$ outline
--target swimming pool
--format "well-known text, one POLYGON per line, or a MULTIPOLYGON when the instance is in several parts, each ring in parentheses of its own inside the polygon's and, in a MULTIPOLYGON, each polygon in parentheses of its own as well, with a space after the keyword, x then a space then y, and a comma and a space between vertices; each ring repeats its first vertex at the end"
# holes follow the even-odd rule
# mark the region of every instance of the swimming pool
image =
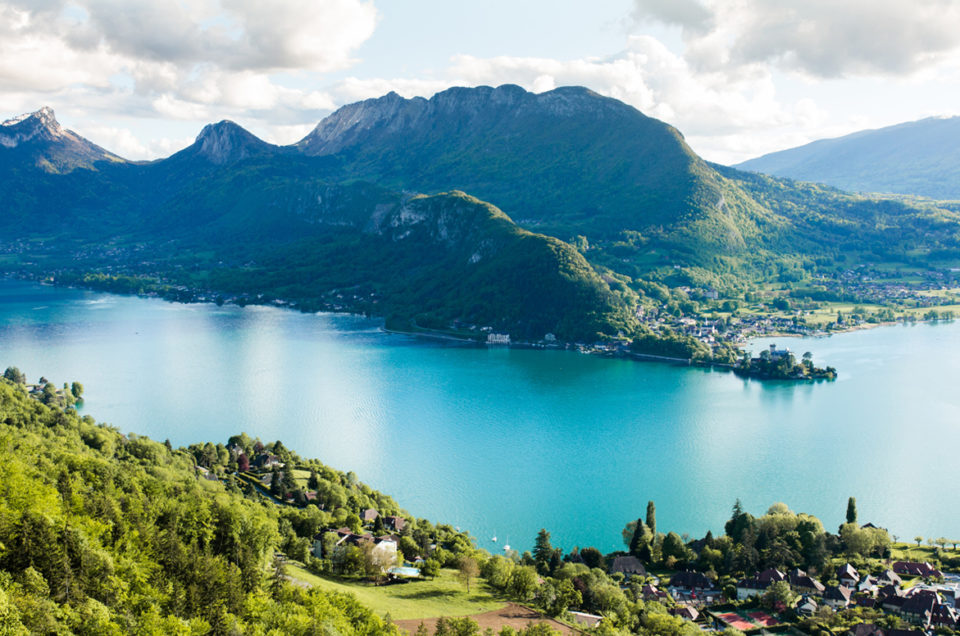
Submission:
POLYGON ((420 570, 414 567, 401 566, 397 566, 389 569, 387 573, 398 576, 411 577, 420 577, 420 570))

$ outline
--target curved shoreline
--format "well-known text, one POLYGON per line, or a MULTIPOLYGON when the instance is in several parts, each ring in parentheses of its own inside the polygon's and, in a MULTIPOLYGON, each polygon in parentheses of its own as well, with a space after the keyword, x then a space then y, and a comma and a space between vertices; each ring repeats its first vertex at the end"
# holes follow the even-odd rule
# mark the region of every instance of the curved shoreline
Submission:
MULTIPOLYGON (((454 343, 466 346, 482 347, 489 346, 519 349, 539 349, 570 350, 612 358, 628 359, 646 362, 658 362, 677 365, 715 368, 727 371, 737 372, 737 364, 724 362, 697 360, 629 351, 614 351, 596 348, 591 345, 579 343, 549 343, 518 342, 490 345, 481 340, 428 329, 406 330, 391 328, 383 324, 379 329, 385 333, 423 338, 436 341, 454 343)), ((7 274, 5 278, 42 285, 88 290, 111 295, 159 299, 168 302, 183 304, 222 304, 210 298, 215 292, 190 289, 191 299, 172 298, 156 293, 143 293, 115 291, 75 282, 64 284, 7 274)), ((914 321, 889 321, 878 323, 866 323, 814 335, 777 332, 756 335, 746 338, 746 342, 733 344, 739 349, 743 349, 749 341, 766 338, 818 338, 887 326, 927 323, 934 324, 940 321, 918 319, 914 321)), ((246 302, 234 302, 232 298, 224 303, 243 307, 248 305, 269 306, 281 309, 290 309, 305 313, 324 313, 359 316, 384 320, 382 316, 363 314, 348 310, 324 309, 317 311, 305 310, 297 303, 281 298, 268 299, 243 298, 246 302)), ((797 381, 820 380, 825 378, 774 378, 752 373, 736 373, 741 377, 765 381, 797 381)))

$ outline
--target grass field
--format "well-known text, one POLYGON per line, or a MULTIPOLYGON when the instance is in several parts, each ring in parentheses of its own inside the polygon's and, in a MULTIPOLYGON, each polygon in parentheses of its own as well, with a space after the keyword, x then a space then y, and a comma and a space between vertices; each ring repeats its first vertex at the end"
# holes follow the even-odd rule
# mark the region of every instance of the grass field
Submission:
MULTIPOLYGON (((903 560, 901 561, 929 562, 936 559, 935 552, 937 548, 926 545, 917 546, 915 542, 913 543, 895 543, 891 549, 891 557, 893 561, 903 560)), ((944 557, 959 555, 960 551, 955 551, 952 544, 948 544, 943 552, 944 557)))
POLYGON ((467 594, 463 585, 458 581, 454 570, 445 568, 435 580, 412 581, 404 584, 380 586, 364 583, 337 581, 316 576, 293 564, 287 564, 288 575, 293 579, 326 590, 352 593, 363 604, 369 607, 381 616, 389 613, 393 619, 413 619, 446 616, 459 616, 482 613, 503 608, 506 604, 493 596, 487 586, 478 579, 471 582, 471 594, 467 594))

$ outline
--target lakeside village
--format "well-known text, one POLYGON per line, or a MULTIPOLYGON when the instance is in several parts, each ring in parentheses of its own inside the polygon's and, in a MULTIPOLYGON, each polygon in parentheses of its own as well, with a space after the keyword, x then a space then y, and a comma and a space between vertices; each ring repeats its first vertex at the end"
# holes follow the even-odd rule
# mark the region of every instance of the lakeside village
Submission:
MULTIPOLYGON (((480 577, 500 597, 532 608, 543 617, 585 633, 721 634, 795 634, 869 636, 912 636, 960 633, 960 540, 930 539, 927 546, 896 543, 886 530, 871 523, 858 524, 855 498, 850 498, 845 522, 835 535, 824 530, 820 520, 776 504, 757 518, 736 504, 723 536, 716 538, 710 533, 700 540, 657 532, 655 505, 648 503, 646 516, 628 524, 623 533, 626 550, 603 554, 591 546, 566 553, 550 544, 549 533, 541 529, 532 552, 519 553, 503 545, 503 554, 492 555, 460 540, 429 542, 417 529, 416 520, 400 514, 381 514, 376 508, 360 508, 343 519, 347 523, 321 529, 311 537, 306 554, 299 555, 308 570, 318 576, 359 585, 414 585, 437 576, 443 568, 455 568, 468 591, 472 577, 480 577)), ((324 494, 314 471, 301 488, 283 458, 260 444, 258 453, 250 460, 239 445, 225 448, 237 469, 232 476, 198 464, 198 475, 213 480, 237 478, 263 496, 285 506, 324 508, 324 494)))

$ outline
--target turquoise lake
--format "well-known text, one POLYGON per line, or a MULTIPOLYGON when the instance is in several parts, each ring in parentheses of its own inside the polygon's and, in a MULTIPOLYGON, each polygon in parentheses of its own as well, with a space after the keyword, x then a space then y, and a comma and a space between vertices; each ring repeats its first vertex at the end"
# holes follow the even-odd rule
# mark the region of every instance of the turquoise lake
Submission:
POLYGON ((57 384, 78 379, 86 386, 84 412, 121 429, 182 445, 206 440, 223 442, 241 430, 267 441, 278 439, 304 456, 314 457, 392 495, 409 513, 469 529, 480 547, 529 549, 542 526, 563 549, 593 545, 607 551, 622 547, 620 532, 626 522, 643 515, 648 498, 657 502, 658 528, 701 536, 709 529, 720 533, 736 498, 757 515, 777 500, 820 517, 830 530, 842 522, 848 496, 857 496, 861 524, 869 520, 908 540, 915 536, 960 536, 957 457, 960 440, 960 323, 883 328, 812 340, 780 339, 776 342, 840 370, 837 382, 814 384, 762 383, 719 371, 608 359, 568 352, 491 349, 445 345, 382 332, 378 321, 343 315, 305 314, 276 308, 188 305, 0 280, 0 367, 18 365, 33 382, 42 374, 57 384))

